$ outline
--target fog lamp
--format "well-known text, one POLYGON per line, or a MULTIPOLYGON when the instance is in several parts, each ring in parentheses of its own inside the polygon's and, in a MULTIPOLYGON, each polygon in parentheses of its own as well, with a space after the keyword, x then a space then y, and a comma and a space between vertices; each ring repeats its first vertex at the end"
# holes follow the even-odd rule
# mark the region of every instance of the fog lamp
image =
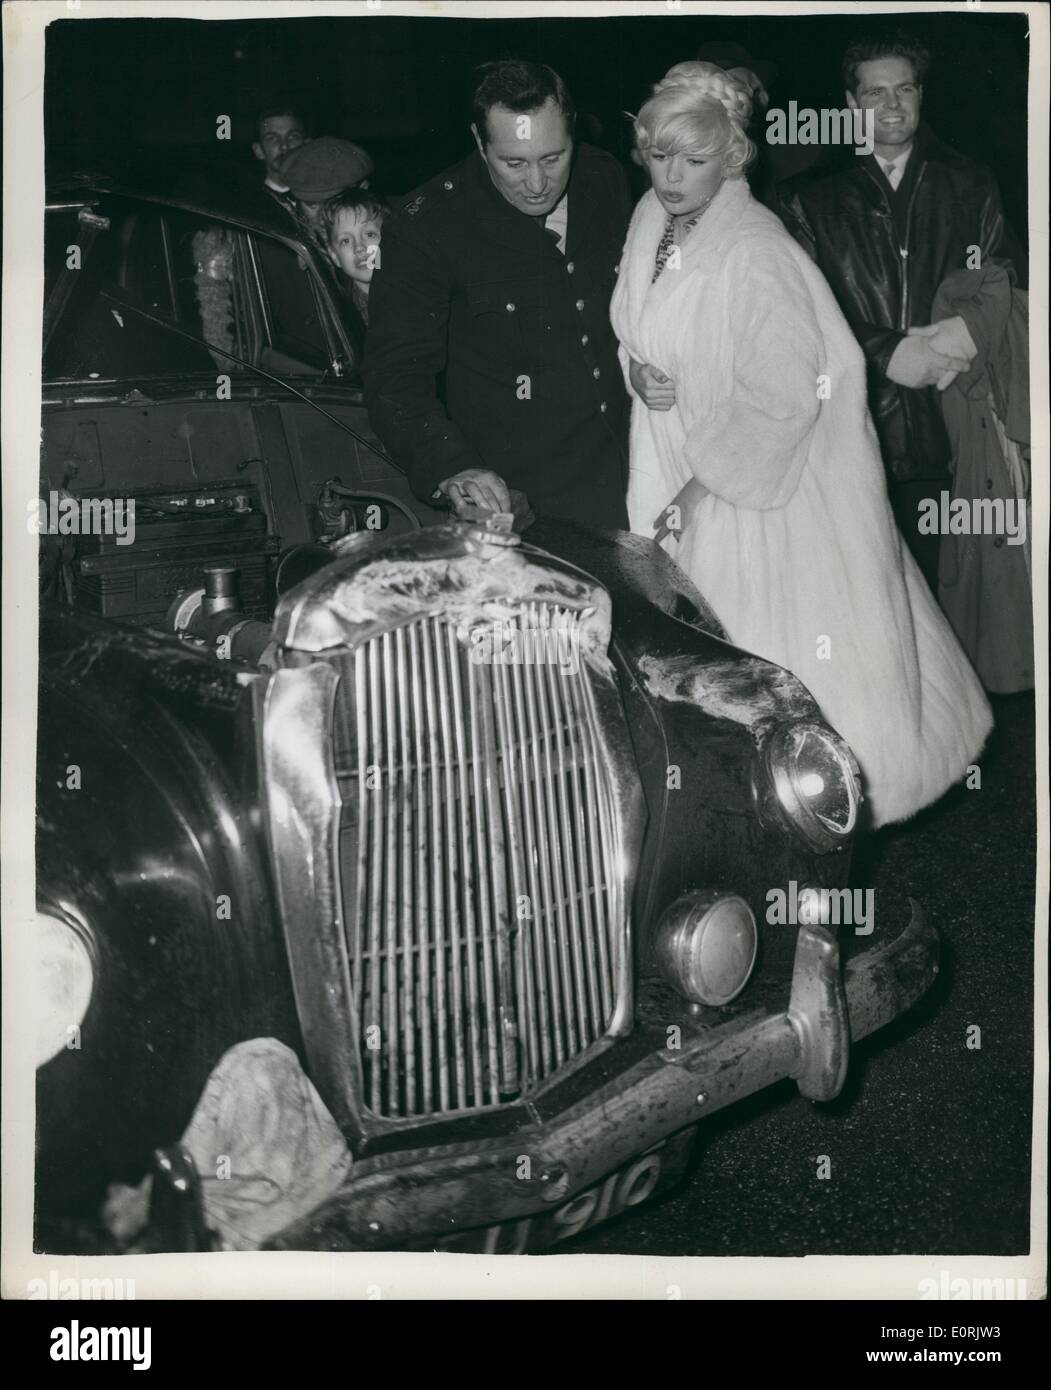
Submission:
POLYGON ((813 848, 826 852, 842 844, 855 828, 861 799, 860 775, 856 761, 848 746, 828 727, 815 722, 801 722, 783 726, 775 731, 767 743, 765 753, 767 766, 780 806, 796 828, 813 848))
POLYGON ((682 995, 693 1002, 716 1006, 728 1003, 742 991, 755 965, 758 938, 754 916, 748 904, 739 896, 706 889, 688 894, 676 901, 665 913, 657 929, 655 948, 658 964, 667 981, 682 995))
POLYGON ((35 925, 35 959, 36 977, 34 983, 35 1048, 34 1065, 39 1067, 60 1053, 74 1038, 88 1010, 94 986, 94 961, 87 927, 61 910, 38 910, 35 925))

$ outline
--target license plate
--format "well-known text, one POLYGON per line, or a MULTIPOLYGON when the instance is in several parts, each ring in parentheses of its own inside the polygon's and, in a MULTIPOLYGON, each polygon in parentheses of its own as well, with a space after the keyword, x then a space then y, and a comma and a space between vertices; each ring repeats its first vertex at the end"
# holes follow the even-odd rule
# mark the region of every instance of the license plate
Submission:
POLYGON ((533 1253, 572 1238, 633 1207, 638 1206, 672 1187, 685 1171, 694 1132, 690 1130, 661 1142, 591 1187, 551 1210, 510 1222, 500 1223, 440 1238, 435 1248, 452 1251, 491 1254, 516 1254, 533 1253))

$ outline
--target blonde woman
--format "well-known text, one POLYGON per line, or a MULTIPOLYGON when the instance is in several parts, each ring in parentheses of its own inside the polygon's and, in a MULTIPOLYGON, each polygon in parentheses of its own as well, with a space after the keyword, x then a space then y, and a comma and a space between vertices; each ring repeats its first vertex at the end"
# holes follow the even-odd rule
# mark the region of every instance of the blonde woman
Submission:
POLYGON ((636 146, 653 179, 631 222, 610 311, 633 401, 628 506, 632 530, 659 538, 711 604, 735 643, 796 673, 854 749, 863 772, 872 827, 899 821, 928 805, 961 778, 984 744, 992 719, 982 689, 897 531, 886 494, 883 467, 867 406, 863 355, 821 274, 772 213, 752 199, 743 173, 755 152, 744 131, 750 112, 749 87, 713 65, 693 61, 673 67, 635 118, 636 146))

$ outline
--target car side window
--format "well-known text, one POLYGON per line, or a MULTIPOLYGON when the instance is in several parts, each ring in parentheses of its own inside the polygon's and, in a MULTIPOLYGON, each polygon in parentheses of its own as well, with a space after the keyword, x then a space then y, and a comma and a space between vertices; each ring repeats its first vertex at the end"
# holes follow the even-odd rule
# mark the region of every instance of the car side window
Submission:
POLYGON ((244 272, 245 234, 234 228, 190 213, 170 209, 165 215, 174 292, 174 317, 180 328, 205 342, 217 367, 238 371, 239 364, 224 354, 230 351, 243 360, 255 360, 257 337, 246 297, 244 272))
POLYGON ((118 283, 139 305, 165 318, 173 318, 173 291, 166 245, 166 232, 161 214, 151 209, 132 213, 124 222, 120 232, 121 254, 118 283))
MULTIPOLYGON (((342 310, 325 275, 299 251, 279 240, 179 209, 113 199, 100 208, 104 229, 94 236, 83 272, 77 273, 44 367, 49 377, 162 375, 214 371, 241 372, 241 362, 287 376, 319 376, 332 372, 346 376, 360 358, 360 343, 345 315, 339 324, 334 317, 342 310)), ((52 288, 67 273, 64 259, 68 246, 78 240, 77 209, 57 209, 49 215, 46 255, 52 288)))
POLYGON ((310 266, 289 246, 266 237, 256 236, 253 241, 266 320, 267 342, 261 363, 265 367, 294 374, 318 375, 330 369, 334 353, 325 326, 322 305, 310 266))
POLYGON ((56 280, 53 296, 61 302, 60 315, 48 337, 44 358, 44 379, 137 378, 193 374, 214 371, 214 363, 201 342, 167 328, 174 315, 172 276, 162 215, 152 208, 130 207, 115 201, 98 209, 94 228, 79 227, 77 243, 84 252, 78 269, 71 266, 68 257, 56 280))

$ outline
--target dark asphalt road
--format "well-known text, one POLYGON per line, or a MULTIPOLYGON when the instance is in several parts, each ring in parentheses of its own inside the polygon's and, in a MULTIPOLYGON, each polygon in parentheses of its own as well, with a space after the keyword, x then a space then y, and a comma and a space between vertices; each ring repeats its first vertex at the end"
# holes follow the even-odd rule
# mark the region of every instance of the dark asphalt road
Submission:
POLYGON ((555 1252, 683 1256, 843 1254, 1019 1254, 1028 1251, 1031 1125, 1035 823, 1034 702, 1031 695, 995 699, 996 729, 981 759, 981 790, 956 790, 911 823, 872 837, 856 882, 876 888, 876 907, 896 895, 918 897, 942 933, 942 972, 931 993, 914 1010, 855 1049, 845 1092, 835 1102, 815 1106, 800 1097, 793 1083, 783 1083, 717 1115, 703 1128, 694 1167, 684 1185, 664 1199, 556 1248, 555 1252), (968 1027, 981 1027, 981 1050, 966 1047, 968 1027), (817 1155, 830 1156, 831 1177, 817 1178, 817 1155))

